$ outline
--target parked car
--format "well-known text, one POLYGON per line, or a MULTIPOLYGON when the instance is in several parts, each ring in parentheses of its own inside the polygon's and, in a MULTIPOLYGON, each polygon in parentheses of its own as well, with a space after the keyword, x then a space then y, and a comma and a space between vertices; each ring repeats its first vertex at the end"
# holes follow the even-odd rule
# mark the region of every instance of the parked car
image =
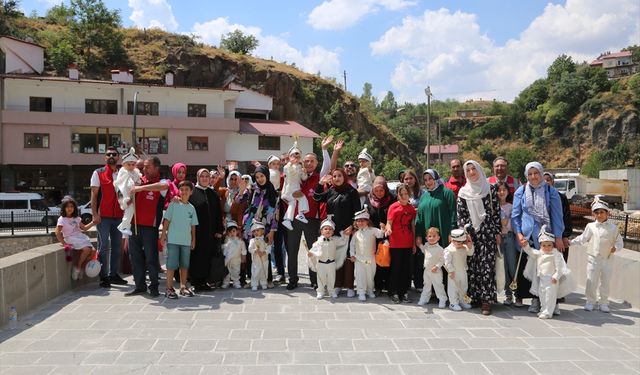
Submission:
POLYGON ((79 210, 79 213, 83 224, 87 224, 91 222, 93 220, 91 207, 91 203, 90 201, 86 203, 78 206, 79 210))
POLYGON ((45 199, 40 194, 32 193, 11 192, 9 193, 0 193, 0 223, 9 223, 13 220, 14 223, 31 223, 38 222, 52 226, 56 224, 59 213, 52 212, 50 208, 46 205, 45 199))

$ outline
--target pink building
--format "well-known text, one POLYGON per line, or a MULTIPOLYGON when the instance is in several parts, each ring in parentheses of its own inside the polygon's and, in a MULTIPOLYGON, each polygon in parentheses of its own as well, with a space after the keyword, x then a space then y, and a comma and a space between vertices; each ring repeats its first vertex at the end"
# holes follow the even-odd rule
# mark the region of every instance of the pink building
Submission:
MULTIPOLYGON (((153 85, 134 82, 133 72, 123 69, 112 71, 112 81, 82 80, 74 66, 69 68, 69 77, 46 77, 33 74, 0 74, 0 174, 2 191, 20 190, 41 192, 56 202, 63 194, 72 194, 82 200, 88 198, 90 176, 93 170, 104 164, 104 154, 107 147, 114 146, 125 152, 132 143, 132 133, 134 97, 137 92, 136 140, 147 155, 157 155, 165 166, 180 161, 188 165, 190 174, 200 167, 209 168, 232 161, 238 162, 241 172, 250 160, 266 160, 271 153, 278 155, 289 150, 294 133, 300 136, 299 143, 303 152, 312 152, 314 138, 319 136, 296 122, 267 120, 271 107, 271 98, 235 85, 231 88, 178 87, 173 85, 173 73, 168 73, 164 85, 153 85), (248 113, 252 120, 240 120, 248 113)), ((23 51, 18 40, 1 37, 0 46, 11 44, 11 54, 5 52, 6 66, 14 66, 22 60, 28 66, 38 66, 41 55, 36 52, 32 43, 24 43, 23 51)))

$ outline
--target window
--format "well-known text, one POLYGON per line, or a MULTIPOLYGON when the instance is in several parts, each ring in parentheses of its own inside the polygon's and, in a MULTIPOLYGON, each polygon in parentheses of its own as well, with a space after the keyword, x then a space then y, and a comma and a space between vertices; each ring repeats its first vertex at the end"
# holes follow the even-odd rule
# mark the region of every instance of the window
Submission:
POLYGON ((28 209, 28 201, 26 200, 5 200, 4 203, 4 209, 28 209))
MULTIPOLYGON (((158 116, 159 112, 159 106, 158 102, 143 102, 137 101, 137 115, 145 115, 158 116)), ((127 114, 133 115, 133 102, 128 100, 127 105, 127 114)))
POLYGON ((280 137, 266 136, 259 136, 258 139, 258 149, 261 150, 280 150, 280 137))
POLYGON ((188 104, 188 117, 206 117, 206 104, 190 104, 192 103, 188 104))
POLYGON ((208 151, 208 137, 187 137, 187 150, 202 151, 208 151))
POLYGON ((117 100, 90 99, 85 99, 85 113, 100 114, 117 114, 118 108, 117 100))
POLYGON ((48 97, 30 97, 30 111, 37 112, 52 112, 52 98, 48 97))
POLYGON ((24 148, 49 148, 49 134, 29 133, 24 133, 24 148))

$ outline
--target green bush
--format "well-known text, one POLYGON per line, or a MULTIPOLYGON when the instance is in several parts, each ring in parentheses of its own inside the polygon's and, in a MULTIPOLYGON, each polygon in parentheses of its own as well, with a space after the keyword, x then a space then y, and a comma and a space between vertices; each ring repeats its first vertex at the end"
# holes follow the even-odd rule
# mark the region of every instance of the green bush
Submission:
POLYGON ((513 177, 518 179, 523 180, 524 176, 524 170, 527 163, 538 160, 538 155, 530 150, 523 148, 517 148, 508 151, 506 155, 509 162, 509 172, 513 177))

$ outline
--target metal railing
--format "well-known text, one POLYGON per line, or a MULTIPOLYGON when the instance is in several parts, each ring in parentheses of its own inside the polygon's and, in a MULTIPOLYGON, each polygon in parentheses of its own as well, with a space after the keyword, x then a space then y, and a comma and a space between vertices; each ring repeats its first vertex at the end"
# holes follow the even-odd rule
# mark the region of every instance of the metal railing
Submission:
POLYGON ((13 235, 17 232, 39 231, 43 231, 47 234, 54 231, 57 223, 58 216, 52 214, 48 211, 40 212, 34 212, 28 213, 5 210, 10 212, 0 212, 0 233, 9 233, 13 235))
MULTIPOLYGON (((53 106, 51 113, 62 113, 85 114, 95 114, 93 113, 87 113, 84 107, 53 106)), ((198 118, 196 117, 188 117, 188 111, 185 111, 158 110, 158 115, 154 117, 192 118, 198 118)), ((216 112, 206 111, 206 118, 212 119, 235 118, 235 112, 216 112)), ((10 111, 29 112, 31 107, 23 105, 7 105, 6 110, 10 111)), ((140 112, 137 116, 144 116, 140 112)), ((125 115, 132 116, 132 114, 123 114, 125 115)), ((120 112, 114 115, 121 115, 120 112)))
MULTIPOLYGON (((629 214, 623 213, 618 215, 610 214, 608 220, 618 226, 621 235, 625 240, 629 239, 640 240, 640 218, 630 216, 629 214)), ((571 205, 571 211, 574 229, 583 229, 586 225, 588 223, 595 220, 590 209, 571 205)))

